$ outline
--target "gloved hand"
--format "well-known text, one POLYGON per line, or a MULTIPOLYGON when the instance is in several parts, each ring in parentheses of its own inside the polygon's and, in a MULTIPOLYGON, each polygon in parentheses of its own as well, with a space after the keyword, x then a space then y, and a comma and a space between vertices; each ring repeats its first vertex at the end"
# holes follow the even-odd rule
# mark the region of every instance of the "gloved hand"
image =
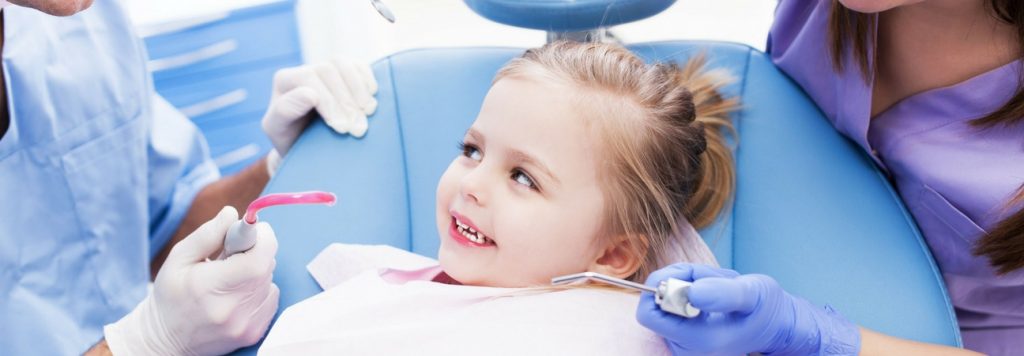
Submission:
POLYGON ((272 281, 277 243, 274 233, 265 222, 257 226, 257 243, 252 249, 231 256, 224 260, 206 260, 221 249, 228 227, 239 218, 234 208, 226 206, 215 218, 199 227, 196 231, 174 246, 157 276, 149 295, 131 312, 117 322, 105 326, 104 331, 108 346, 115 355, 203 355, 222 354, 256 343, 264 334, 278 307, 279 289, 272 281))
POLYGON ((377 103, 373 96, 377 90, 377 84, 369 65, 339 59, 334 61, 282 69, 274 75, 272 97, 267 111, 262 120, 262 127, 269 137, 280 157, 286 155, 292 145, 304 128, 308 125, 311 111, 315 109, 321 115, 328 126, 340 133, 348 133, 357 137, 363 136, 368 128, 367 117, 376 110, 377 103))
POLYGON ((653 293, 643 292, 637 311, 637 321, 665 338, 674 355, 691 354, 712 354, 737 355, 758 352, 768 355, 856 355, 860 348, 860 332, 858 327, 827 306, 822 308, 785 292, 773 278, 763 275, 741 275, 735 271, 702 265, 678 263, 654 272, 647 279, 647 285, 656 287, 660 281, 671 277, 693 282, 688 294, 691 304, 701 310, 701 314, 691 320, 663 312, 655 303, 653 293))

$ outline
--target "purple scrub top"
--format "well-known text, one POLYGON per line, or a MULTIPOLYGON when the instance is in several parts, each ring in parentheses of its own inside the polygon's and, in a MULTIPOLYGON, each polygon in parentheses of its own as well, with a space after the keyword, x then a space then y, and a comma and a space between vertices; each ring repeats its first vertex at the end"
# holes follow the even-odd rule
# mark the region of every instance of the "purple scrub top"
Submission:
POLYGON ((967 348, 995 355, 1024 353, 1024 269, 998 277, 985 258, 975 256, 970 252, 978 238, 1022 206, 1006 206, 1024 180, 1024 125, 983 130, 969 126, 969 122, 1001 107, 1014 93, 1019 83, 1021 60, 1016 61, 951 86, 929 90, 906 98, 871 119, 871 81, 863 80, 855 61, 847 54, 842 73, 835 73, 830 58, 827 25, 832 1, 780 1, 768 42, 768 50, 774 63, 801 86, 839 131, 862 147, 891 178, 925 238, 941 270, 953 303, 967 348))

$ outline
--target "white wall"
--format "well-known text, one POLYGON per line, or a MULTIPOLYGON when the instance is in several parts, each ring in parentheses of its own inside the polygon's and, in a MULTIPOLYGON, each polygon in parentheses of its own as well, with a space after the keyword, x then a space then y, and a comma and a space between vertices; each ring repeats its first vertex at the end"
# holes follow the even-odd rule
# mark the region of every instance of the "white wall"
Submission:
MULTIPOLYGON (((343 56, 364 60, 372 60, 403 49, 423 47, 480 45, 530 47, 543 44, 546 35, 541 31, 522 29, 491 22, 474 13, 460 0, 384 0, 398 19, 393 25, 376 13, 369 0, 300 0, 299 9, 307 61, 315 61, 334 56, 343 56)), ((612 28, 613 32, 626 42, 638 42, 675 39, 705 39, 738 42, 763 50, 776 2, 769 0, 680 0, 664 12, 645 20, 612 28)))
MULTIPOLYGON (((383 0, 395 14, 398 22, 391 24, 377 14, 369 0, 299 0, 298 13, 306 61, 314 62, 337 56, 369 61, 400 50, 419 47, 488 45, 497 46, 532 47, 543 44, 546 35, 541 31, 521 29, 495 23, 478 16, 460 0, 383 0)), ((667 10, 651 18, 612 28, 613 32, 626 43, 675 39, 705 39, 737 42, 763 49, 776 2, 772 0, 680 0, 667 10)), ((124 0, 128 5, 129 14, 139 25, 148 25, 219 12, 243 6, 268 2, 273 0, 124 0)))

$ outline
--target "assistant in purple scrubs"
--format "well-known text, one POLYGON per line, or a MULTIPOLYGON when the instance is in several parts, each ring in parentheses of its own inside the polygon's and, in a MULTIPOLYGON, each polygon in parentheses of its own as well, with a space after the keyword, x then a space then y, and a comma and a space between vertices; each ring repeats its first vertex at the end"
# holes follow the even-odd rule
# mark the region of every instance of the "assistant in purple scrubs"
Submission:
POLYGON ((837 129, 867 151, 891 178, 929 245, 945 280, 958 318, 966 348, 990 354, 1024 354, 1024 268, 998 276, 985 256, 976 256, 971 252, 976 240, 1021 206, 1006 207, 1024 181, 1024 125, 1006 125, 991 129, 979 129, 969 123, 1002 107, 1016 91, 1020 83, 1022 62, 1018 59, 953 85, 924 91, 905 98, 872 116, 873 77, 865 81, 853 56, 845 55, 843 70, 836 73, 830 55, 828 24, 832 1, 780 1, 767 47, 774 62, 806 91, 837 129))

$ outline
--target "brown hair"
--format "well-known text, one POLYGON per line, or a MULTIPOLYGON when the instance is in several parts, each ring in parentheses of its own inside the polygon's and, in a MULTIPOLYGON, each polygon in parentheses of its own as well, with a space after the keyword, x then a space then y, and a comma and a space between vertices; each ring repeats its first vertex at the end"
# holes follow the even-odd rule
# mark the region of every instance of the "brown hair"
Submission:
MULTIPOLYGON (((852 55, 858 66, 863 79, 867 80, 874 69, 869 66, 874 60, 869 60, 869 48, 875 44, 870 42, 875 36, 877 14, 868 14, 856 12, 845 7, 837 0, 833 0, 829 23, 830 53, 835 70, 840 73, 844 68, 844 54, 847 46, 851 46, 852 55)), ((977 241, 973 254, 987 256, 991 264, 1001 275, 1024 267, 1024 209, 998 223, 993 230, 977 241)), ((1008 125, 1024 124, 1024 70, 1020 70, 1021 74, 1015 94, 1001 107, 983 117, 972 120, 971 124, 975 127, 984 129, 1008 125)), ((986 4, 995 18, 1017 27, 1017 41, 1024 45, 1024 1, 1012 0, 988 0, 986 4)), ((1008 205, 1024 200, 1024 185, 1008 205)))
MULTIPOLYGON (((983 255, 988 257, 992 266, 996 268, 998 273, 1005 274, 1024 267, 1024 209, 1019 209, 1016 213, 1003 220, 991 231, 986 235, 979 239, 973 250, 976 255, 983 255)), ((1024 203, 1024 186, 1020 191, 1008 206, 1024 203)))
POLYGON ((710 225, 731 200, 734 189, 735 174, 731 151, 726 145, 722 131, 733 131, 727 114, 737 106, 736 100, 723 98, 718 90, 728 82, 728 77, 720 73, 703 71, 704 60, 701 55, 681 67, 665 63, 648 64, 620 45, 560 41, 527 51, 500 70, 494 81, 511 76, 552 79, 581 88, 580 106, 588 112, 588 125, 598 124, 605 158, 603 190, 607 199, 605 226, 601 229, 609 236, 626 236, 633 255, 642 257, 640 266, 628 279, 641 282, 652 272, 670 260, 664 253, 677 248, 693 262, 705 257, 705 263, 714 263, 713 255, 692 231, 691 223, 698 228, 710 225), (702 251, 694 251, 697 243, 702 251))

